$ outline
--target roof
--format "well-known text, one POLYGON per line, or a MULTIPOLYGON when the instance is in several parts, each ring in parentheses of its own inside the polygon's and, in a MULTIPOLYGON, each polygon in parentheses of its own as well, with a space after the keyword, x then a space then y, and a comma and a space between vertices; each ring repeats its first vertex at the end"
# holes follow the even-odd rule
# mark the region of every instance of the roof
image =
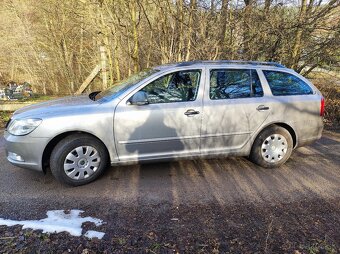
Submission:
POLYGON ((260 66, 268 66, 280 68, 286 68, 285 66, 277 62, 271 62, 253 61, 233 60, 213 60, 215 61, 209 60, 197 60, 195 61, 181 62, 165 64, 160 66, 157 66, 157 68, 176 67, 194 66, 197 65, 225 65, 223 64, 230 65, 241 65, 260 66))

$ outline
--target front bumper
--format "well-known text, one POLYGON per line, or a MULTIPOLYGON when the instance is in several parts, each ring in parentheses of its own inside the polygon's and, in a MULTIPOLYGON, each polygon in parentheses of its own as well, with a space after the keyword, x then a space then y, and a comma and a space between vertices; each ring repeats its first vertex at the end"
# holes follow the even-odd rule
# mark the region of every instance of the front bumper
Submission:
POLYGON ((43 172, 42 163, 42 158, 44 150, 48 143, 49 139, 47 138, 42 138, 30 137, 29 135, 23 136, 17 136, 11 135, 6 131, 4 132, 5 142, 5 147, 7 159, 10 163, 16 166, 23 168, 39 171, 43 172), (11 153, 21 156, 22 160, 18 160, 14 159, 11 153))

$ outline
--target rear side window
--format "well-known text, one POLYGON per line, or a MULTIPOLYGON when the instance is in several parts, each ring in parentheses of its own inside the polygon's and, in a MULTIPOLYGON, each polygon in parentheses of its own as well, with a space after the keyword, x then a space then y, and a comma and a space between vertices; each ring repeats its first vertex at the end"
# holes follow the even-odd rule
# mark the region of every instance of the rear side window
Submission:
POLYGON ((263 72, 267 80, 273 95, 275 96, 298 95, 302 95, 313 94, 313 90, 304 81, 292 74, 283 72, 275 71, 270 71, 264 70, 263 72))
POLYGON ((215 69, 210 71, 210 99, 214 100, 223 99, 247 98, 250 97, 259 97, 263 96, 263 92, 262 88, 261 83, 257 74, 256 70, 242 69, 215 69))

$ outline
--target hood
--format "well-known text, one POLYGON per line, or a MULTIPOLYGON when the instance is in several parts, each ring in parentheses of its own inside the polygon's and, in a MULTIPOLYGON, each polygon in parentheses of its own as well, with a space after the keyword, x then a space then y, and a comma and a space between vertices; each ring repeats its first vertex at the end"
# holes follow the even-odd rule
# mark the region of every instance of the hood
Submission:
POLYGON ((19 115, 22 117, 28 117, 48 114, 51 113, 74 111, 75 110, 80 109, 84 110, 86 107, 90 107, 97 106, 99 103, 90 99, 88 95, 81 95, 79 96, 70 96, 62 98, 34 104, 24 107, 14 112, 13 117, 14 118, 19 115))

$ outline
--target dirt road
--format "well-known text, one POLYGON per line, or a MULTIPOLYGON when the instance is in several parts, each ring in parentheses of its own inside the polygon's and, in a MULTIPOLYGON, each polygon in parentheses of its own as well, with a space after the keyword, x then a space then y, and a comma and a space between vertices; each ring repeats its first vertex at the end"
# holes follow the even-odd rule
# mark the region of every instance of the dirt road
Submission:
MULTIPOLYGON (((232 158, 173 162, 109 168, 100 179, 89 185, 73 188, 64 186, 55 181, 49 172, 46 175, 14 167, 5 160, 4 139, 0 137, 0 217, 15 219, 41 219, 48 209, 69 209, 80 208, 88 214, 99 217, 108 222, 104 227, 107 234, 101 242, 89 242, 84 239, 75 241, 72 237, 67 246, 56 244, 54 250, 63 252, 65 248, 82 248, 78 250, 98 248, 104 250, 110 248, 118 252, 141 251, 165 252, 175 250, 181 252, 213 251, 248 252, 266 252, 304 250, 311 248, 328 248, 339 251, 340 235, 340 133, 325 132, 322 139, 310 146, 297 149, 287 163, 279 169, 264 169, 256 166, 244 158, 232 158)), ((19 228, 0 226, 0 236, 12 231, 14 241, 19 228)), ((28 250, 43 250, 23 242, 22 246, 28 250)), ((0 239, 0 245, 8 246, 8 242, 0 239)), ((58 243, 61 234, 53 236, 58 243)), ((49 248, 43 243, 41 248, 49 248)))

